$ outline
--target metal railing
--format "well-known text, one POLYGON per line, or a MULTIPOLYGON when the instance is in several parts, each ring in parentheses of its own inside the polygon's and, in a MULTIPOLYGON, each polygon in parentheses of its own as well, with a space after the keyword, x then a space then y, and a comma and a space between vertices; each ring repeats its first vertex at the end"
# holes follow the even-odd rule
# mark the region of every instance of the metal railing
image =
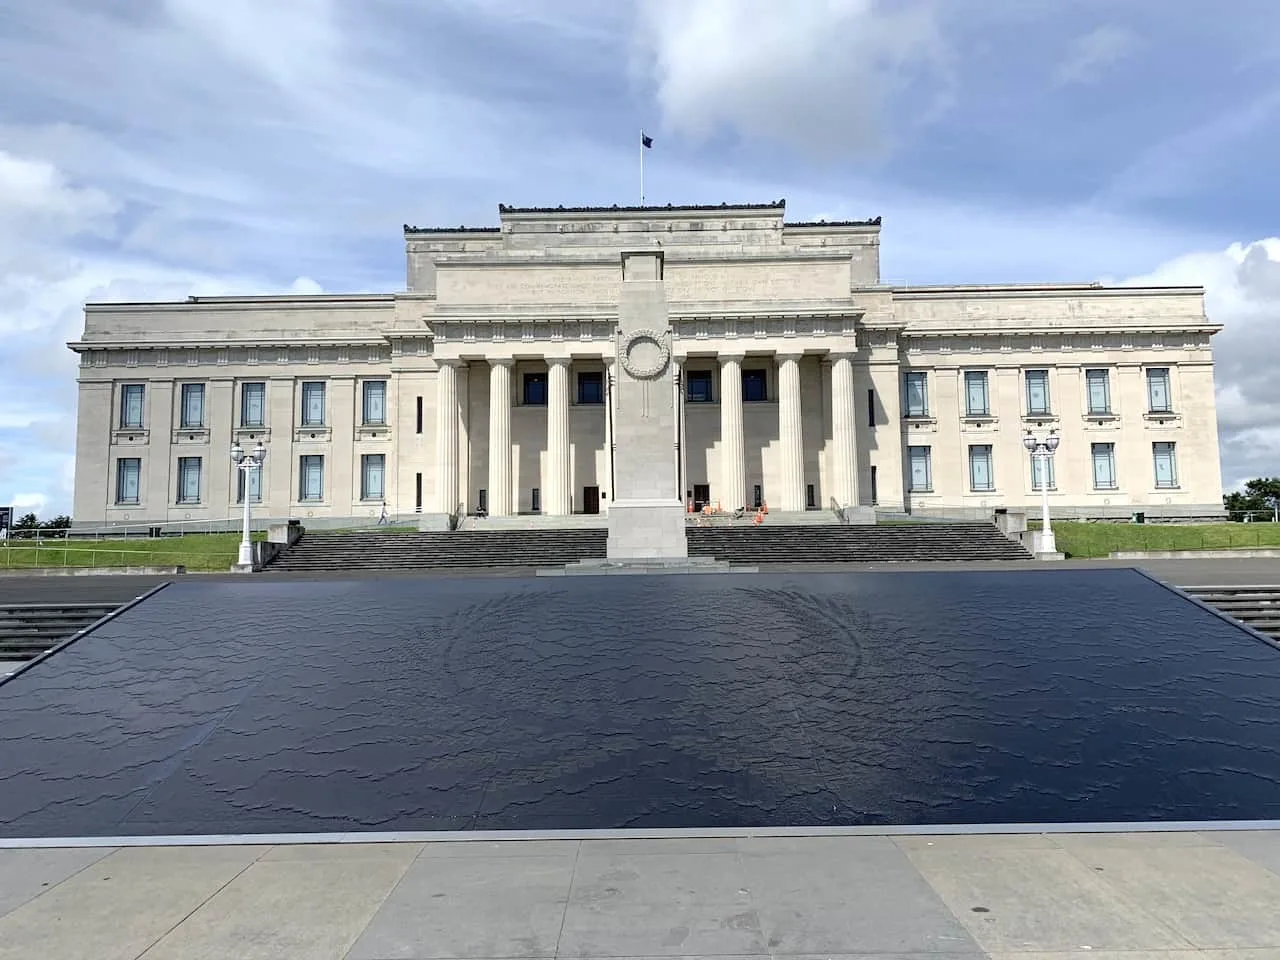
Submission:
POLYGON ((181 566, 189 570, 225 570, 235 558, 235 547, 223 553, 201 553, 143 549, 106 548, 86 546, 73 540, 50 540, 45 542, 10 542, 0 546, 0 569, 13 570, 74 567, 81 568, 174 567, 181 566))

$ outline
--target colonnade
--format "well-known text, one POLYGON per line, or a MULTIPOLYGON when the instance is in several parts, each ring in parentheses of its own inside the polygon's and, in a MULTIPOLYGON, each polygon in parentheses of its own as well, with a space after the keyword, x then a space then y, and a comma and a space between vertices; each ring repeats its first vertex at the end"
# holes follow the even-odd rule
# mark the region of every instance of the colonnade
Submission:
MULTIPOLYGON (((806 510, 805 472, 800 367, 801 353, 775 353, 781 466, 779 490, 769 492, 772 507, 785 512, 806 510)), ((553 516, 569 515, 573 501, 569 425, 571 360, 564 358, 547 358, 547 474, 542 480, 542 513, 553 516)), ((720 432, 721 486, 714 497, 730 509, 748 504, 743 415, 742 373, 745 354, 722 354, 717 357, 720 370, 720 432)), ((853 366, 851 353, 832 353, 826 356, 831 368, 831 421, 830 494, 841 506, 858 504, 853 366)), ((516 511, 512 486, 511 378, 513 358, 492 358, 489 364, 488 515, 508 516, 516 511)), ((437 510, 450 514, 459 507, 459 405, 457 360, 440 360, 436 436, 437 510)), ((605 359, 605 401, 612 404, 612 357, 605 359)), ((606 451, 613 445, 613 417, 606 412, 606 451)))

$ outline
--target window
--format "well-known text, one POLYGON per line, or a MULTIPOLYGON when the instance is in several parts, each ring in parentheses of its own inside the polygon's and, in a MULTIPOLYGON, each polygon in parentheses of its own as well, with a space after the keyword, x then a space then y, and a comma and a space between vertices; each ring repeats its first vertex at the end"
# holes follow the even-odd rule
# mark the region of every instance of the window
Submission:
POLYGON ((1105 490, 1117 488, 1117 483, 1115 470, 1114 443, 1092 443, 1091 448, 1094 484, 1095 489, 1105 490))
POLYGON ((744 402, 767 402, 767 375, 765 370, 759 369, 742 370, 742 396, 744 402))
POLYGON ((180 423, 181 428, 199 428, 204 426, 204 409, 205 389, 204 384, 187 383, 181 385, 181 400, 180 423))
POLYGON ((238 475, 236 501, 238 503, 244 503, 246 477, 247 473, 249 493, 251 502, 257 503, 262 501, 262 466, 260 465, 250 470, 236 469, 238 475))
POLYGON ((710 371, 687 371, 686 376, 687 386, 686 395, 687 401, 693 403, 713 403, 712 380, 712 375, 710 371))
MULTIPOLYGON (((752 506, 755 510, 761 508, 763 504, 763 493, 761 484, 753 484, 753 501, 752 506)), ((708 490, 708 497, 709 495, 709 488, 708 490)))
POLYGON ((909 487, 910 492, 932 492, 931 463, 931 448, 927 446, 911 446, 907 448, 910 468, 909 487))
POLYGON ((1048 490, 1056 489, 1054 470, 1054 457, 1047 458, 1031 454, 1031 462, 1032 490, 1041 491, 1044 487, 1042 475, 1047 469, 1048 490))
POLYGON ((242 427, 261 427, 265 425, 265 383, 257 382, 241 384, 241 413, 240 422, 242 427))
POLYGON ((302 387, 302 426, 323 426, 325 422, 325 382, 303 382, 302 387))
POLYGON ((1027 411, 1029 415, 1046 415, 1050 413, 1048 370, 1029 370, 1025 372, 1027 411))
POLYGON ((543 373, 524 373, 522 382, 523 386, 522 404, 532 406, 546 406, 548 394, 547 389, 547 375, 543 373))
POLYGON ((1169 368, 1148 368, 1146 372, 1147 376, 1148 410, 1153 413, 1167 413, 1172 411, 1169 368))
POLYGON ((928 417, 927 386, 927 372, 907 372, 905 376, 906 408, 906 416, 911 417, 928 417))
POLYGON ((145 388, 143 384, 124 384, 121 389, 121 401, 120 424, 122 428, 142 429, 143 425, 143 405, 145 388))
POLYGON ((532 488, 531 493, 531 511, 538 514, 541 510, 541 503, 540 488, 532 488))
POLYGON ((423 474, 419 472, 415 474, 415 513, 421 513, 423 506, 423 474))
POLYGON ((383 500, 385 493, 385 454, 367 454, 361 456, 361 500, 383 500))
POLYGON ((875 393, 874 389, 869 389, 867 392, 868 416, 868 426, 872 427, 876 427, 876 406, 875 393))
POLYGON ((362 425, 386 425, 386 381, 364 381, 362 388, 362 425))
POLYGON ((973 491, 991 491, 995 489, 992 465, 992 445, 970 445, 969 450, 969 460, 970 486, 973 491))
POLYGON ((120 458, 117 462, 116 495, 115 502, 119 504, 138 504, 140 500, 140 484, 141 462, 140 458, 120 458))
POLYGON ((416 434, 422 434, 423 430, 423 397, 419 395, 416 399, 416 434))
POLYGON ((300 472, 299 501, 319 501, 323 499, 323 465, 324 457, 320 455, 305 455, 300 457, 300 472))
POLYGON ((478 492, 477 505, 477 512, 486 516, 488 512, 487 505, 487 488, 480 488, 478 492))
POLYGON ((964 375, 966 395, 966 414, 971 417, 980 416, 988 416, 990 412, 988 389, 988 376, 986 371, 966 371, 964 375))
POLYGON ((201 495, 201 457, 179 457, 178 462, 178 477, 177 502, 181 504, 190 503, 199 503, 201 495))
POLYGON ((816 500, 816 489, 814 484, 806 484, 806 509, 815 509, 817 505, 816 500))
POLYGON ((1175 455, 1175 442, 1155 442, 1153 446, 1153 451, 1155 478, 1155 484, 1157 488, 1174 488, 1178 486, 1175 455))
POLYGON ((1088 413, 1094 415, 1109 415, 1111 411, 1108 370, 1086 370, 1088 413))
POLYGON ((587 371, 578 373, 578 403, 584 405, 602 405, 604 401, 604 391, 603 372, 597 371, 587 371))

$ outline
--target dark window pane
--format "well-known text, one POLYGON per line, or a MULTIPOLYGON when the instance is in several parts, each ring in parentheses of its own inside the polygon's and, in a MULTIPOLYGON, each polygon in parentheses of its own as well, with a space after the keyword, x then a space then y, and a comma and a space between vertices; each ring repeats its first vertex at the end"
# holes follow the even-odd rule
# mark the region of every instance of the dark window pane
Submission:
POLYGON ((742 392, 744 402, 762 402, 767 400, 767 378, 765 370, 744 370, 742 374, 742 392))

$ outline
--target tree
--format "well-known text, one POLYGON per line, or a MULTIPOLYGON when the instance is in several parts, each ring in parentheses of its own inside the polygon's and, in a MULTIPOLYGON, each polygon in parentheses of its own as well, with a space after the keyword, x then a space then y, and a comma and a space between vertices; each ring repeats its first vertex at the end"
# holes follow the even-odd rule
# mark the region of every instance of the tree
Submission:
POLYGON ((1224 496, 1224 506, 1233 518, 1251 515, 1256 518, 1269 514, 1273 516, 1280 503, 1280 477, 1252 479, 1246 482, 1243 490, 1230 493, 1224 496))

